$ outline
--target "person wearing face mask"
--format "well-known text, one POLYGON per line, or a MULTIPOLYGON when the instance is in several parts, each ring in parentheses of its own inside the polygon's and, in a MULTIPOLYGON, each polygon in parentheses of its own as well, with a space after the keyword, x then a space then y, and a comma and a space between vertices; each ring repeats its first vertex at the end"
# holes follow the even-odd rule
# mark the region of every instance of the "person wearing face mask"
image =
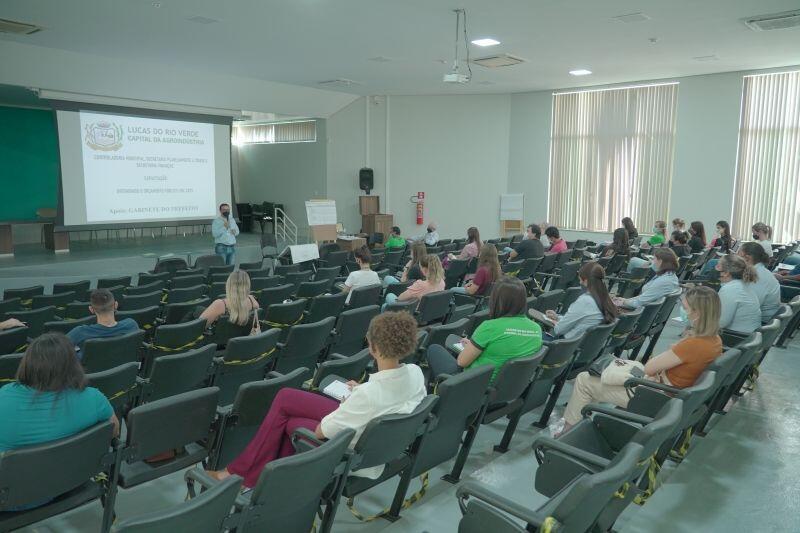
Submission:
POLYGON ((688 243, 692 253, 700 253, 706 248, 706 236, 703 223, 700 221, 692 221, 689 230, 690 237, 688 243))
POLYGON ((773 256, 772 241, 771 242, 772 234, 772 228, 761 221, 752 226, 752 239, 761 246, 770 258, 773 256))
POLYGON ((737 254, 744 259, 746 263, 754 268, 757 275, 757 279, 753 284, 753 289, 759 301, 761 312, 761 319, 763 323, 769 322, 779 311, 781 302, 780 285, 778 281, 773 274, 767 267, 769 265, 770 257, 758 243, 754 242, 743 243, 737 254))
POLYGON ((653 255, 652 266, 656 273, 654 277, 644 285, 639 296, 627 299, 616 297, 613 300, 616 306, 631 308, 637 308, 658 300, 679 289, 679 281, 675 273, 678 267, 678 259, 674 252, 668 248, 660 248, 655 250, 653 255))
POLYGON ((236 237, 239 233, 239 229, 234 218, 231 215, 231 210, 230 205, 226 203, 222 203, 219 207, 220 216, 213 220, 211 229, 215 244, 215 253, 224 259, 226 265, 234 264, 236 252, 235 248, 236 242, 236 237))
POLYGON ((438 243, 439 239, 439 235, 437 231, 437 226, 433 223, 429 223, 425 234, 416 237, 411 241, 422 241, 428 246, 434 246, 438 243))
POLYGON ((761 310, 758 298, 754 290, 754 283, 757 279, 757 272, 739 256, 729 254, 721 258, 715 267, 720 274, 721 285, 719 291, 721 306, 720 329, 728 329, 737 333, 750 334, 761 326, 761 310))
MULTIPOLYGON (((709 248, 719 248, 718 254, 728 254, 732 248, 733 242, 731 235, 729 222, 721 220, 716 223, 716 232, 718 236, 709 243, 709 248)), ((701 271, 701 276, 715 269, 719 259, 713 258, 706 262, 701 271)))

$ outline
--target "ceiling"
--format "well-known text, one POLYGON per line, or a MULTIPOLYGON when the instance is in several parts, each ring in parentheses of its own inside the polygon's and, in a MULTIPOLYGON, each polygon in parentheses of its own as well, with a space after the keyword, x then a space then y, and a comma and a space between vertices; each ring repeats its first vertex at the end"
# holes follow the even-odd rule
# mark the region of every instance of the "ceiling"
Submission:
POLYGON ((739 19, 800 8, 796 0, 462 0, 456 3, 433 0, 91 0, 4 0, 0 6, 0 17, 40 25, 45 30, 29 36, 0 34, 0 39, 91 54, 155 62, 319 88, 319 82, 339 78, 354 80, 358 84, 328 88, 355 94, 415 94, 502 93, 552 89, 794 65, 800 63, 800 28, 760 32, 749 30, 739 19), (489 48, 471 47, 472 57, 507 52, 527 60, 524 64, 493 70, 473 65, 473 81, 466 85, 443 84, 442 77, 452 64, 456 6, 467 8, 469 39, 492 36, 502 44, 489 48), (650 21, 622 23, 612 17, 638 12, 649 15, 650 21), (594 74, 578 78, 568 75, 569 69, 589 68, 594 74), (200 23, 187 20, 194 16, 213 20, 200 23), (692 59, 705 56, 717 56, 713 61, 692 59))

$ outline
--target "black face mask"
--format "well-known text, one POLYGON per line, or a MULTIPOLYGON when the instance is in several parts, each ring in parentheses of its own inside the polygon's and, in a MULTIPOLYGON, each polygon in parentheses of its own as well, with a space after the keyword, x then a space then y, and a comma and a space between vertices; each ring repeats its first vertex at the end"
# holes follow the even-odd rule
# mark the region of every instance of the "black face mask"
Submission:
POLYGON ((427 232, 429 233, 433 232, 433 229, 429 228, 427 228, 427 232))
POLYGON ((229 218, 230 212, 228 211, 223 211, 222 214, 223 217, 228 218, 229 218))
POLYGON ((752 236, 754 240, 759 240, 759 236, 757 234, 753 233, 752 236))

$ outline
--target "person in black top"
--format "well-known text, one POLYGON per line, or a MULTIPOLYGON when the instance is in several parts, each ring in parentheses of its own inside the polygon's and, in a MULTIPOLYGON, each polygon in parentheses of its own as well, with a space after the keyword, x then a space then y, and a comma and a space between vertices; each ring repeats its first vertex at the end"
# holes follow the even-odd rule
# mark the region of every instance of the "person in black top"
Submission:
POLYGON ((540 240, 541 234, 541 227, 535 224, 531 224, 527 226, 525 238, 512 249, 509 253, 509 260, 524 260, 530 258, 544 257, 544 247, 540 240))
POLYGON ((689 232, 690 237, 687 243, 692 253, 700 253, 706 248, 706 237, 703 223, 700 221, 694 221, 690 223, 689 232))
POLYGON ((687 236, 685 232, 677 230, 672 232, 670 241, 669 242, 669 246, 679 258, 690 255, 692 252, 690 248, 687 244, 687 236))
POLYGON ((711 244, 712 247, 719 247, 721 253, 726 254, 730 251, 733 241, 730 231, 730 226, 728 222, 723 220, 717 221, 716 228, 718 237, 713 240, 711 244))
POLYGON ((631 218, 626 217, 621 220, 623 226, 627 231, 629 240, 634 240, 639 236, 638 232, 631 218))
POLYGON ((603 250, 602 257, 612 257, 616 255, 629 255, 629 240, 627 230, 624 228, 617 228, 613 234, 613 242, 603 250))

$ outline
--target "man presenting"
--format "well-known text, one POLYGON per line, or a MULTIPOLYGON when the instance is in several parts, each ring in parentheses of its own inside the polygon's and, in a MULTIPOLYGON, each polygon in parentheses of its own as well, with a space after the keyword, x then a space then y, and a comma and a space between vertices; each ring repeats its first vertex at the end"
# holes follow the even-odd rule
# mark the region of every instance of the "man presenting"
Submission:
POLYGON ((215 253, 223 257, 227 266, 235 263, 235 251, 236 237, 239 233, 238 227, 230 212, 230 204, 224 203, 219 206, 220 216, 214 219, 212 223, 212 233, 215 243, 215 253))

